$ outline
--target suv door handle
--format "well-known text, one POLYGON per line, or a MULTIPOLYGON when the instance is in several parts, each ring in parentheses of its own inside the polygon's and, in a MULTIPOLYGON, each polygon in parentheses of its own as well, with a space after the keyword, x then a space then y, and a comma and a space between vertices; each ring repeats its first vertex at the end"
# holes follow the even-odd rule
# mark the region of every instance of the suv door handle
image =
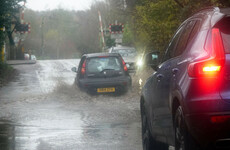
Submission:
POLYGON ((157 78, 158 82, 164 77, 162 74, 158 74, 156 78, 157 78))
POLYGON ((180 70, 178 68, 174 68, 173 70, 172 68, 172 72, 174 75, 178 73, 177 72, 180 70))

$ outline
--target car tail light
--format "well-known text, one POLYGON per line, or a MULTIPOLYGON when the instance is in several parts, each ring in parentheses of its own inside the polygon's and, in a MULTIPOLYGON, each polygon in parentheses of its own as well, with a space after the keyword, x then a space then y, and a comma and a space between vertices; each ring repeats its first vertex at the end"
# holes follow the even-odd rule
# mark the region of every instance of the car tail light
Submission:
POLYGON ((207 66, 203 67, 203 72, 216 72, 220 71, 221 67, 222 66, 209 65, 211 66, 207 66))
POLYGON ((221 116, 212 116, 211 118, 211 122, 214 123, 222 123, 226 122, 230 120, 230 116, 228 115, 225 115, 221 116))
POLYGON ((202 60, 189 64, 188 69, 188 73, 190 77, 211 76, 217 76, 221 70, 224 64, 225 60, 224 48, 222 38, 220 32, 218 28, 213 28, 211 33, 211 37, 212 36, 210 45, 209 45, 207 50, 208 54, 209 55, 202 60))
POLYGON ((86 60, 84 60, 81 70, 81 74, 84 75, 86 71, 86 60))
POLYGON ((124 60, 121 58, 122 59, 122 63, 123 65, 124 71, 128 71, 128 69, 124 60))

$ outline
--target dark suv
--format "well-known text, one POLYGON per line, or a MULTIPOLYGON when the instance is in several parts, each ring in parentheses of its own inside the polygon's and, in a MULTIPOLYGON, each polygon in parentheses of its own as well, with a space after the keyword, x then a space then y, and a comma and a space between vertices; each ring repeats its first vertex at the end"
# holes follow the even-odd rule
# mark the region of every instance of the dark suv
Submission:
POLYGON ((192 16, 182 23, 176 32, 171 41, 160 64, 156 64, 158 58, 154 52, 147 55, 146 58, 147 64, 149 64, 156 70, 146 82, 142 90, 141 98, 140 102, 141 106, 143 149, 148 150, 167 150, 169 145, 175 146, 175 150, 189 150, 223 148, 230 149, 230 8, 221 9, 216 7, 202 10, 192 16))

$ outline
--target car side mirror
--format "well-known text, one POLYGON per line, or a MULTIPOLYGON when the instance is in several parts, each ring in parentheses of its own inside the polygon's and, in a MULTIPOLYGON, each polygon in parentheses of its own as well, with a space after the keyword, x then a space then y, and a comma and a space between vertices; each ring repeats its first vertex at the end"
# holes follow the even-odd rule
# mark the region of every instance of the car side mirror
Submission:
POLYGON ((146 65, 151 67, 152 69, 157 70, 158 69, 159 61, 159 52, 157 51, 153 52, 148 53, 145 57, 145 61, 146 65))
POLYGON ((71 68, 72 71, 77 73, 77 69, 78 68, 75 67, 71 68))

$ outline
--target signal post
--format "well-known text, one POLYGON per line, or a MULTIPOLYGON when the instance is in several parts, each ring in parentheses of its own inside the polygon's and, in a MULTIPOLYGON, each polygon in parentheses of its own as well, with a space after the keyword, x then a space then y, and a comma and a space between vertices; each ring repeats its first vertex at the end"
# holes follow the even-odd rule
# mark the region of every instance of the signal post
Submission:
POLYGON ((110 32, 111 36, 111 39, 115 39, 115 41, 116 45, 121 44, 122 44, 122 41, 124 29, 124 24, 120 23, 116 23, 114 24, 110 24, 109 27, 110 32))

